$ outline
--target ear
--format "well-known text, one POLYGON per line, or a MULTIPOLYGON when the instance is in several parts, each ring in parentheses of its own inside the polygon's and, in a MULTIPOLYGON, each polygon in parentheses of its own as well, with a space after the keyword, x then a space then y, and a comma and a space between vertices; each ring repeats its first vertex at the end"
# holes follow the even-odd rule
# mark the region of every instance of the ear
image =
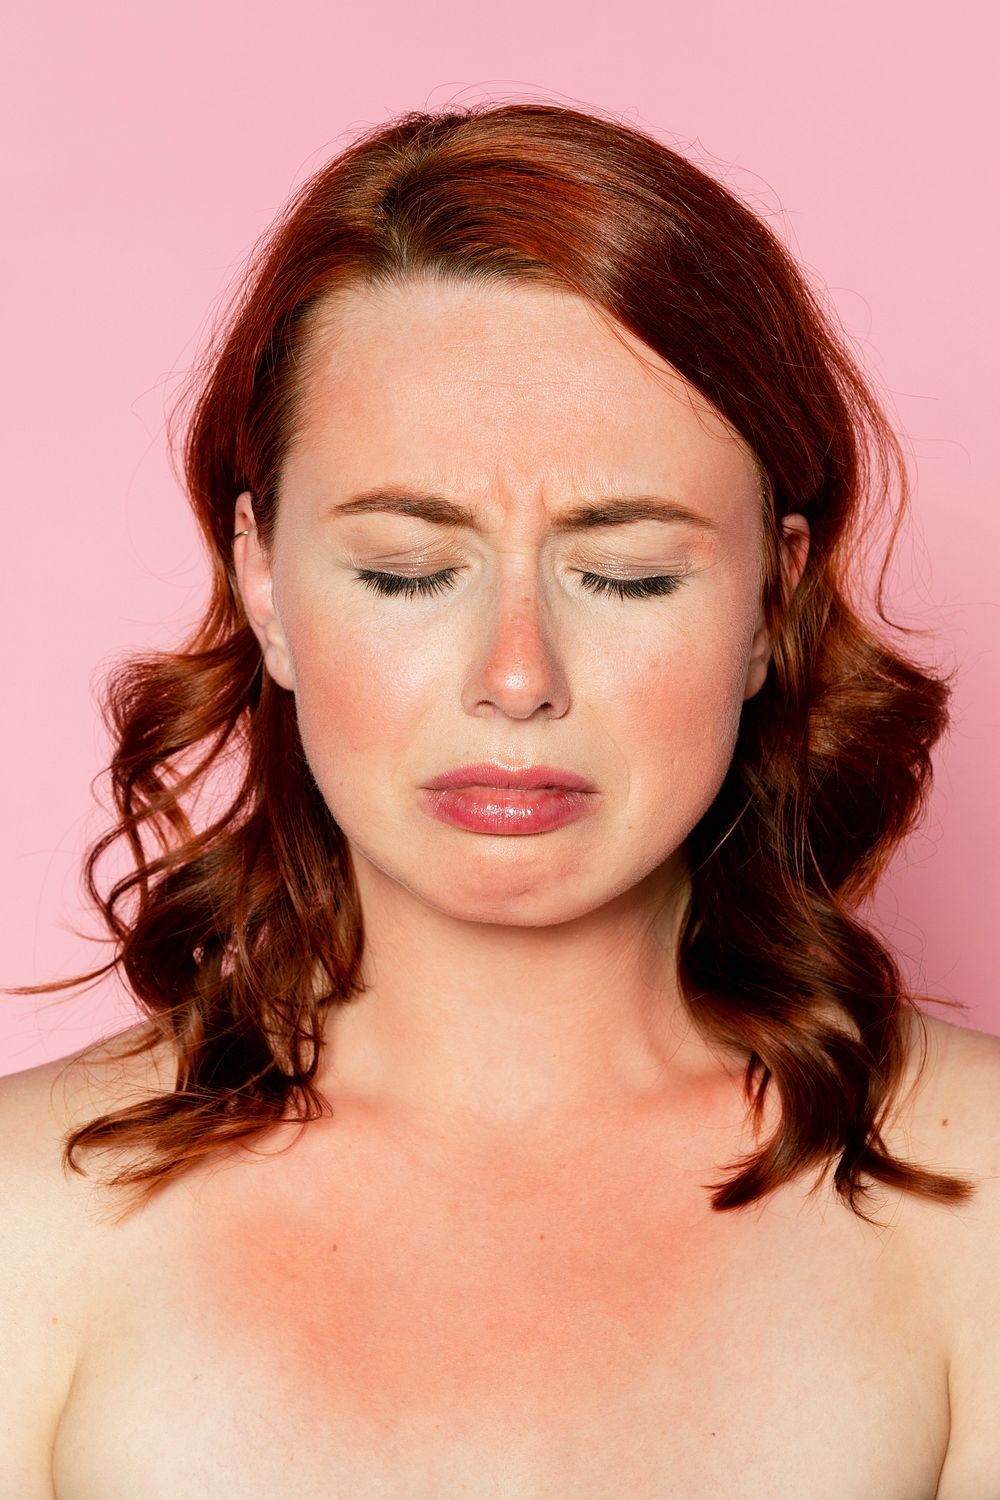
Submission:
MULTIPOLYGON (((784 591, 786 601, 790 598, 799 582, 808 556, 810 541, 810 529, 807 519, 798 512, 784 516, 781 523, 782 533, 780 549, 784 591)), ((744 701, 754 696, 761 688, 765 680, 771 653, 771 644, 762 606, 751 646, 744 695, 744 701)))
POLYGON ((247 619, 262 648, 265 666, 277 685, 295 691, 295 681, 292 660, 274 599, 270 564, 260 545, 252 505, 252 498, 249 491, 241 493, 236 502, 234 521, 234 563, 239 589, 247 619), (243 536, 235 535, 241 532, 250 533, 243 536))

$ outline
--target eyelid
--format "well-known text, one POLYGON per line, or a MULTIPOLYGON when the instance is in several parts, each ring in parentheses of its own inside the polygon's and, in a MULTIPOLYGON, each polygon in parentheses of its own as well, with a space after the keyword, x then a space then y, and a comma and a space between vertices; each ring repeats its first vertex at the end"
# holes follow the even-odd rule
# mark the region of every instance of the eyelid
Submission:
MULTIPOLYGON (((454 549, 440 547, 429 547, 421 549, 394 549, 379 553, 347 551, 344 560, 358 571, 383 571, 401 574, 425 568, 435 571, 462 571, 462 564, 444 561, 449 556, 454 557, 454 549)), ((625 562, 620 556, 597 549, 575 549, 567 560, 574 571, 599 571, 620 577, 649 576, 654 573, 686 574, 694 570, 696 563, 688 558, 668 562, 662 556, 644 560, 631 559, 625 562)))

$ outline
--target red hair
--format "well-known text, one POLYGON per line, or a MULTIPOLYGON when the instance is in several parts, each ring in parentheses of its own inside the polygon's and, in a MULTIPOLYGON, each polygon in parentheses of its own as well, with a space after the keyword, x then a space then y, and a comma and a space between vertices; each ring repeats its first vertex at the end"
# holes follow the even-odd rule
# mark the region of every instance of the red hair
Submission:
MULTIPOLYGON (((94 1119, 67 1135, 67 1162, 83 1148, 127 1149, 138 1157, 109 1179, 142 1199, 208 1154, 287 1118, 314 1119, 324 1106, 315 1084, 325 1010, 359 994, 364 926, 345 841, 307 769, 292 697, 270 680, 238 594, 230 546, 234 497, 249 489, 263 546, 272 542, 283 456, 296 425, 310 314, 335 289, 429 276, 455 281, 543 281, 575 292, 643 341, 712 402, 754 453, 762 477, 765 561, 761 588, 774 651, 764 688, 744 704, 734 759, 716 800, 690 835, 691 896, 676 955, 682 995, 702 1033, 746 1057, 746 1095, 758 1121, 766 1090, 775 1088, 781 1105, 777 1130, 713 1189, 716 1209, 746 1205, 806 1170, 833 1167, 835 1188, 859 1214, 872 1181, 954 1202, 970 1185, 895 1157, 880 1135, 907 1065, 907 1017, 917 1012, 892 956, 856 913, 927 798, 932 748, 947 724, 948 682, 894 650, 852 601, 862 540, 880 511, 893 506, 892 549, 906 504, 906 474, 899 447, 872 392, 792 259, 768 227, 715 179, 635 128, 559 105, 515 104, 408 114, 361 136, 300 189, 260 248, 200 374, 183 448, 187 490, 212 560, 212 592, 202 621, 178 649, 129 657, 112 672, 102 706, 116 746, 110 770, 119 821, 87 851, 85 884, 111 932, 116 955, 99 970, 17 994, 79 986, 120 968, 151 1023, 131 1055, 169 1039, 178 1059, 175 1089, 94 1119), (809 520, 812 544, 798 589, 783 599, 777 557, 781 517, 796 510, 809 520), (192 827, 188 801, 222 763, 238 768, 234 795, 208 826, 192 827), (124 838, 135 867, 102 895, 95 872, 103 852, 124 838), (317 960, 327 984, 316 994, 317 960)), ((875 600, 884 625, 883 591, 888 550, 875 600)))

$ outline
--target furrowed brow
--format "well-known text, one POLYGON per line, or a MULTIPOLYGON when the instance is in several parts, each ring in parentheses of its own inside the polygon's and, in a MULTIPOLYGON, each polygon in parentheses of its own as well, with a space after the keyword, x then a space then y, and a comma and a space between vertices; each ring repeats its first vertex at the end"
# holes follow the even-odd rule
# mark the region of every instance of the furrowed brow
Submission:
MULTIPOLYGON (((630 495, 601 498, 579 504, 555 516, 551 528, 554 533, 576 532, 603 527, 611 527, 647 520, 690 525, 709 532, 719 532, 718 523, 670 500, 654 496, 630 495)), ((349 514, 382 512, 409 516, 443 526, 479 529, 477 515, 469 507, 436 494, 400 486, 387 486, 364 491, 331 508, 330 514, 334 516, 349 514)))

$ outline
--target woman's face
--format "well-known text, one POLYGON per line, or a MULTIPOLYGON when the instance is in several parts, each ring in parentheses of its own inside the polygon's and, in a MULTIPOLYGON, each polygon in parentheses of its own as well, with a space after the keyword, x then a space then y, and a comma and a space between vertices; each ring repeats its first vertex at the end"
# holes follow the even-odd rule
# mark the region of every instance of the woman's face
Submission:
MULTIPOLYGON (((343 292, 318 317, 304 370, 304 411, 283 472, 272 552, 265 558, 254 534, 235 544, 241 591, 273 679, 294 693, 302 741, 315 780, 351 847, 359 878, 389 882, 441 911, 471 920, 541 925, 584 915, 658 872, 671 878, 684 868, 684 841, 719 791, 734 749, 742 704, 765 680, 768 646, 761 607, 762 505, 755 468, 744 446, 687 383, 623 329, 624 347, 586 301, 556 289, 507 283, 483 287, 422 282, 371 292, 343 292), (486 761, 511 769, 543 764, 582 775, 596 790, 583 799, 581 816, 546 830, 512 835, 461 828, 435 817, 425 783, 455 768, 486 761), (346 509, 353 497, 389 490, 437 497, 470 514, 446 524, 394 502, 346 509), (360 572, 418 580, 441 574, 428 592, 380 593, 360 572), (600 504, 602 524, 561 528, 566 513, 600 504), (621 595, 636 579, 665 578, 648 596, 621 595), (663 510, 631 521, 628 506, 637 496, 663 510)), ((254 526, 249 494, 237 503, 235 530, 254 526)), ((787 563, 794 583, 805 557, 801 548, 787 563)), ((807 538, 806 522, 792 517, 789 530, 807 538)))

